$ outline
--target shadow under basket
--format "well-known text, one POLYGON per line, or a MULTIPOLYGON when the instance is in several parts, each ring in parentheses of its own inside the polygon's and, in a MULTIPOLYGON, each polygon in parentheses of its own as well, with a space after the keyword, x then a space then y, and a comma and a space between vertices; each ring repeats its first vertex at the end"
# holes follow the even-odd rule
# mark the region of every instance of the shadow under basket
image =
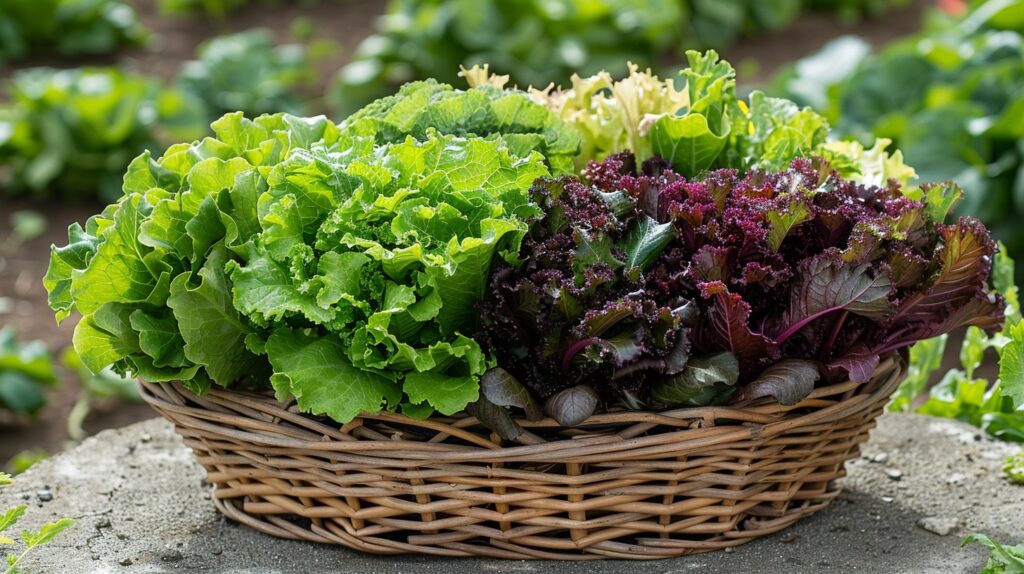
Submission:
POLYGON ((420 553, 447 556, 483 556, 513 559, 653 559, 680 556, 735 546, 781 530, 827 506, 841 489, 833 481, 845 475, 844 462, 855 457, 905 373, 905 359, 895 354, 884 358, 867 384, 848 382, 818 388, 800 404, 786 406, 764 399, 742 408, 720 407, 687 408, 661 412, 615 412, 591 417, 580 428, 564 429, 552 421, 520 421, 526 431, 517 444, 502 440, 469 416, 416 420, 397 414, 367 415, 341 427, 324 418, 307 416, 267 395, 216 389, 198 398, 178 384, 139 384, 143 398, 176 426, 215 486, 214 502, 223 515, 261 531, 279 537, 342 545, 378 554, 420 553))

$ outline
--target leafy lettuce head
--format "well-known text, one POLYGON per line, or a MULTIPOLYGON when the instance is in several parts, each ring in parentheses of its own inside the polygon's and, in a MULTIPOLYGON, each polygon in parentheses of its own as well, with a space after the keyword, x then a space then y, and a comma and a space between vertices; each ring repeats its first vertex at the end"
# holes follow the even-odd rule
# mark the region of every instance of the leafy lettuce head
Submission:
MULTIPOLYGON (((781 172, 716 170, 700 178, 683 178, 657 156, 639 165, 631 154, 623 153, 589 165, 582 177, 541 180, 532 190, 546 210, 522 244, 526 264, 496 271, 484 306, 481 337, 497 354, 504 389, 520 384, 546 403, 547 413, 567 426, 593 413, 600 400, 637 409, 747 401, 770 395, 786 405, 805 399, 818 379, 868 381, 884 355, 966 325, 999 331, 1006 303, 987 286, 996 246, 980 223, 969 218, 943 222, 962 193, 954 184, 923 186, 908 196, 893 177, 885 187, 848 181, 821 158, 796 160, 781 172), (580 404, 590 395, 588 410, 580 415, 580 404)), ((485 385, 482 398, 491 400, 485 385)))
POLYGON ((580 137, 575 128, 564 122, 553 112, 530 99, 523 91, 503 89, 508 77, 487 75, 487 70, 476 68, 465 73, 473 86, 468 90, 456 90, 452 86, 429 80, 406 84, 393 96, 382 98, 368 105, 345 120, 342 125, 343 129, 374 138, 378 144, 397 143, 409 135, 421 140, 429 130, 466 137, 500 135, 513 152, 524 157, 535 151, 541 153, 556 175, 571 173, 574 169, 573 163, 580 151, 580 137))
POLYGON ((430 129, 385 141, 345 124, 341 129, 322 117, 262 116, 252 121, 231 113, 213 124, 215 137, 170 148, 159 161, 144 153, 132 163, 124 180, 124 197, 83 226, 72 225, 67 246, 54 249, 46 285, 59 320, 76 310, 84 316, 74 335, 83 362, 95 371, 109 365, 152 382, 179 380, 200 393, 211 385, 265 387, 268 379, 279 396, 294 396, 302 409, 346 422, 362 412, 403 407, 411 414, 454 413, 476 398, 478 380, 488 362, 477 343, 463 334, 474 330, 474 305, 482 296, 493 260, 515 261, 528 219, 538 214, 527 193, 532 182, 551 173, 543 155, 535 151, 521 155, 502 136, 464 137, 430 129))
POLYGON ((500 138, 469 139, 429 132, 422 143, 413 139, 368 149, 368 154, 354 160, 322 150, 297 154, 271 172, 264 229, 226 269, 234 285, 234 305, 245 317, 268 333, 266 352, 274 371, 272 382, 276 392, 297 397, 302 408, 348 421, 360 413, 399 403, 405 390, 407 411, 453 414, 477 399, 478 378, 486 370, 486 360, 478 344, 463 334, 475 326, 475 305, 483 296, 492 261, 497 257, 513 260, 526 229, 525 218, 537 213, 526 192, 533 180, 548 173, 540 153, 518 158, 500 138), (298 178, 314 188, 338 186, 337 200, 305 219, 301 213, 302 190, 289 189, 287 182, 298 178))

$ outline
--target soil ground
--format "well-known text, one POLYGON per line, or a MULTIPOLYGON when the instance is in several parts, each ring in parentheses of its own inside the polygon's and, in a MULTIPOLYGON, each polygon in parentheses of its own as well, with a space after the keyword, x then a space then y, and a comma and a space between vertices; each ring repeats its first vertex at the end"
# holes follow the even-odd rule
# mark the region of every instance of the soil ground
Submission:
MULTIPOLYGON (((156 36, 148 48, 127 51, 115 56, 78 61, 36 60, 20 66, 39 65, 62 66, 117 64, 132 69, 158 75, 169 81, 185 61, 192 58, 199 43, 212 36, 257 27, 270 28, 278 41, 290 41, 289 24, 300 15, 314 23, 317 37, 335 40, 342 48, 336 56, 322 63, 322 73, 312 91, 321 94, 336 69, 349 58, 360 41, 372 32, 373 23, 386 7, 383 0, 322 1, 313 5, 262 6, 256 1, 251 8, 235 12, 221 21, 198 17, 163 17, 157 11, 157 0, 129 0, 138 8, 142 21, 156 36)), ((19 209, 34 209, 49 218, 48 233, 21 246, 15 252, 0 254, 0 297, 8 300, 9 311, 0 311, 0 326, 14 325, 23 340, 40 339, 47 343, 56 357, 70 343, 74 319, 58 327, 46 303, 46 294, 41 283, 47 267, 50 243, 65 244, 67 226, 74 221, 82 222, 102 207, 96 204, 68 204, 57 201, 43 202, 3 198, 0 192, 0 239, 9 233, 8 214, 19 209)), ((877 45, 918 30, 929 0, 913 0, 909 6, 892 11, 886 16, 845 27, 824 14, 804 14, 791 29, 743 41, 723 52, 733 62, 757 62, 753 83, 764 82, 779 66, 816 50, 833 37, 848 33, 864 36, 877 45)), ((0 420, 0 466, 13 455, 27 449, 61 450, 67 442, 66 418, 79 393, 78 381, 68 370, 61 368, 62 387, 51 396, 51 403, 36 420, 10 425, 0 420)), ((109 405, 93 412, 85 425, 88 431, 117 427, 148 417, 153 413, 145 405, 109 405)), ((953 367, 959 345, 952 340, 946 366, 953 367)), ((0 80, 9 77, 13 69, 0 69, 0 80)))

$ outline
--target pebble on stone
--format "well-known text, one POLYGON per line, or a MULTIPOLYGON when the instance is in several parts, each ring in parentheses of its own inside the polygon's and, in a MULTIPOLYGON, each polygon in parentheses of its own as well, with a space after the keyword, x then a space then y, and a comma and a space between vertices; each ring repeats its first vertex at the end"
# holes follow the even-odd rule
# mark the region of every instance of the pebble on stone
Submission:
POLYGON ((966 474, 958 472, 951 474, 947 479, 947 484, 960 484, 964 482, 968 478, 966 474))
POLYGON ((927 531, 940 536, 946 536, 952 533, 959 526, 959 521, 956 517, 938 516, 929 516, 920 519, 917 523, 917 526, 927 531))
POLYGON ((177 550, 165 551, 161 556, 161 560, 165 562, 177 562, 183 560, 184 558, 183 554, 177 550))
POLYGON ((903 471, 896 469, 886 469, 885 473, 888 478, 892 480, 897 481, 901 480, 903 476, 903 471))
POLYGON ((40 502, 49 502, 53 500, 53 494, 48 490, 41 490, 36 493, 37 497, 40 502))

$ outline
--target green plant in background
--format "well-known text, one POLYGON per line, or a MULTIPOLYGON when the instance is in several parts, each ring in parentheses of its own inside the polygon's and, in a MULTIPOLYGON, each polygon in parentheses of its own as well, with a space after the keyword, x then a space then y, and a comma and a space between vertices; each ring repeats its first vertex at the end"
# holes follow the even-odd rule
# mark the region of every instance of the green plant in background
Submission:
POLYGON ((139 24, 135 10, 123 0, 3 0, 0 4, 0 62, 20 59, 33 55, 56 53, 63 56, 78 56, 110 53, 123 46, 143 44, 149 35, 139 24))
POLYGON ((0 254, 13 251, 24 243, 42 235, 48 227, 47 219, 41 214, 33 210, 24 209, 11 212, 8 217, 8 222, 10 226, 10 231, 6 237, 0 237, 0 254))
POLYGON ((865 17, 880 17, 894 7, 903 7, 909 4, 911 0, 811 0, 810 5, 812 9, 833 14, 843 23, 853 23, 865 17))
POLYGON ((962 546, 967 546, 974 543, 978 543, 989 549, 990 555, 987 564, 980 574, 1024 574, 1024 544, 1013 546, 1005 546, 982 534, 971 534, 962 541, 962 546))
POLYGON ((510 74, 514 83, 542 87, 553 81, 564 81, 574 70, 585 76, 606 69, 615 74, 624 74, 627 59, 647 66, 655 54, 665 52, 682 40, 680 27, 682 8, 679 0, 559 0, 551 2, 536 0, 391 0, 386 15, 379 20, 378 34, 361 42, 353 61, 340 71, 330 98, 333 107, 341 113, 348 113, 375 98, 390 93, 398 84, 428 77, 454 84, 459 66, 488 63, 496 70, 510 74))
MULTIPOLYGON (((965 363, 964 368, 951 370, 931 389, 928 400, 915 411, 920 413, 938 417, 958 419, 979 427, 998 439, 1024 443, 1024 411, 1016 409, 1011 390, 1001 377, 993 383, 986 379, 973 377, 969 364, 965 363)), ((978 366, 983 350, 994 347, 1002 353, 1008 342, 1003 337, 988 338, 974 330, 969 330, 961 355, 977 352, 978 366)), ((1013 336, 1016 345, 1024 342, 1024 333, 1019 328, 1013 336)))
POLYGON ((833 14, 843 23, 852 23, 864 17, 878 16, 895 7, 908 5, 909 0, 675 0, 681 11, 677 34, 682 48, 700 47, 725 48, 741 38, 787 29, 802 12, 811 11, 833 14))
POLYGON ((45 345, 39 341, 24 343, 18 343, 14 329, 8 327, 0 330, 0 407, 19 415, 31 415, 36 413, 46 405, 45 387, 55 387, 58 383, 52 358, 45 345))
MULTIPOLYGON (((6 567, 3 574, 16 574, 18 570, 18 565, 30 551, 50 543, 62 532, 75 524, 76 520, 64 518, 53 522, 45 524, 36 532, 25 530, 21 532, 20 539, 24 549, 19 553, 6 554, 6 567)), ((0 516, 0 545, 5 547, 17 544, 15 539, 5 536, 4 533, 12 528, 25 513, 28 507, 24 505, 19 505, 8 510, 0 516)), ((4 473, 0 473, 0 488, 13 484, 12 478, 4 473)))
POLYGON ((378 33, 362 42, 353 61, 340 71, 329 98, 335 110, 345 115, 373 99, 390 93, 403 82, 431 77, 443 82, 455 83, 458 67, 489 63, 498 72, 510 74, 513 84, 541 87, 565 80, 574 72, 586 76, 605 70, 617 77, 626 73, 627 60, 644 67, 681 55, 684 49, 725 47, 739 37, 763 30, 778 30, 787 27, 803 9, 839 10, 841 14, 874 13, 879 7, 906 3, 902 0, 391 0, 386 15, 379 20, 378 33))
POLYGON ((877 137, 892 139, 924 181, 954 178, 969 192, 959 211, 980 217, 1013 254, 1024 253, 1024 229, 1017 223, 1024 214, 1024 96, 1024 17, 1020 3, 1012 0, 991 0, 972 4, 972 11, 959 20, 933 12, 924 33, 892 44, 876 55, 869 56, 866 42, 850 37, 835 40, 818 54, 800 61, 776 78, 773 91, 824 112, 840 137, 852 136, 865 141, 877 137))
MULTIPOLYGON (((1018 289, 1014 283, 1014 264, 1003 246, 994 260, 993 283, 1006 300, 1006 320, 1002 332, 990 337, 975 327, 968 328, 960 353, 962 368, 950 370, 930 392, 928 399, 915 411, 923 414, 960 420, 979 427, 995 437, 1003 440, 1024 443, 1024 322, 1021 317, 1018 289), (988 349, 995 349, 999 356, 999 377, 994 383, 975 375, 988 349)), ((925 391, 929 378, 940 366, 946 343, 946 336, 917 343, 911 348, 908 374, 888 407, 893 411, 910 411, 915 399, 925 391)), ((1003 469, 1010 481, 1024 483, 1024 452, 1008 457, 1003 469)))
POLYGON ((88 435, 84 429, 84 423, 90 412, 98 401, 109 399, 115 399, 137 403, 140 399, 134 379, 118 375, 108 368, 94 374, 83 364, 80 358, 73 348, 68 347, 62 355, 62 363, 78 376, 81 388, 79 393, 79 397, 68 416, 68 434, 73 441, 80 441, 88 435))
POLYGON ((218 18, 223 18, 231 11, 246 4, 249 0, 160 0, 159 7, 161 14, 166 15, 181 16, 201 13, 218 18))
POLYGON ((679 36, 687 47, 702 46, 725 48, 742 37, 763 32, 777 31, 790 25, 803 10, 816 2, 800 0, 676 0, 682 11, 680 20, 674 24, 680 29, 679 36))
POLYGON ((163 89, 155 79, 107 68, 86 68, 71 70, 36 68, 16 73, 9 89, 10 105, 0 105, 0 167, 7 167, 0 174, 0 186, 10 194, 28 193, 38 197, 57 196, 84 199, 99 197, 109 201, 119 196, 123 171, 131 159, 147 148, 160 148, 159 142, 169 138, 194 137, 205 132, 202 122, 205 115, 182 91, 163 89))
POLYGON ((185 63, 176 83, 184 91, 203 101, 213 118, 229 112, 241 111, 251 116, 267 113, 283 112, 301 114, 305 108, 296 97, 295 91, 315 80, 315 69, 304 45, 296 44, 276 46, 268 30, 255 29, 247 31, 213 38, 200 46, 197 60, 185 63))
POLYGON ((947 334, 942 336, 918 342, 909 351, 910 358, 906 377, 892 398, 888 407, 890 411, 899 412, 911 411, 913 401, 927 390, 931 375, 940 368, 948 338, 947 334))
MULTIPOLYGON (((215 19, 221 19, 225 17, 231 12, 239 8, 253 4, 275 6, 283 4, 284 0, 159 0, 159 6, 160 14, 174 16, 192 16, 202 14, 215 19)), ((316 4, 318 0, 297 0, 293 3, 307 6, 316 4)))
POLYGON ((48 458, 50 454, 44 450, 40 449, 28 449, 20 452, 14 455, 5 465, 5 471, 13 475, 21 474, 37 463, 48 458))

